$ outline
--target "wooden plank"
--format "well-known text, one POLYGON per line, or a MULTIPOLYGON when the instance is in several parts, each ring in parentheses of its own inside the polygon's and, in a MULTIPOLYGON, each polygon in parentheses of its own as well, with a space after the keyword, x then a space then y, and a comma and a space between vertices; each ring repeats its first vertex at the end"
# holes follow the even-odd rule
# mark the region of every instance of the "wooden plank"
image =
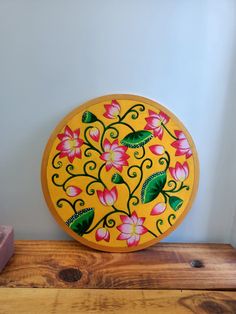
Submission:
POLYGON ((15 254, 8 265, 0 276, 0 287, 43 287, 66 288, 88 288, 139 289, 163 289, 236 290, 236 250, 229 245, 221 244, 169 244, 161 243, 142 251, 129 253, 103 253, 85 247, 75 241, 16 241, 15 254), (203 264, 203 268, 194 268, 189 264, 194 260, 198 260, 203 264))
POLYGON ((21 288, 12 289, 4 288, 0 288, 0 314, 31 313, 91 313, 107 313, 112 314, 117 313, 140 314, 138 313, 160 314, 199 313, 197 314, 214 313, 236 313, 236 292, 197 291, 155 290, 118 290, 89 290, 85 289, 81 290, 75 289, 43 289, 21 288))

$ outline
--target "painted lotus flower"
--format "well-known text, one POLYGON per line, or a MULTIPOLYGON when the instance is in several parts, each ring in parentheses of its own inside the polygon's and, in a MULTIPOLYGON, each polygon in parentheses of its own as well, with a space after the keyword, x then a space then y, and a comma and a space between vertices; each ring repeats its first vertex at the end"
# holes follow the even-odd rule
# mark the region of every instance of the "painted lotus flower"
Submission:
POLYGON ((89 134, 92 139, 97 142, 99 141, 100 136, 100 132, 98 128, 94 127, 92 129, 91 127, 89 134))
POLYGON ((105 139, 103 144, 104 150, 104 151, 100 157, 106 164, 105 166, 107 171, 108 171, 113 167, 117 169, 117 170, 121 172, 123 168, 123 166, 128 166, 128 161, 126 160, 130 157, 126 152, 128 148, 128 147, 118 145, 118 140, 114 140, 111 144, 108 139, 105 139))
POLYGON ((164 202, 161 203, 157 203, 153 208, 151 212, 151 215, 159 215, 163 213, 166 209, 166 203, 162 203, 164 202))
POLYGON ((175 129, 175 134, 177 138, 177 140, 170 145, 176 149, 176 151, 175 155, 178 156, 185 155, 187 159, 188 158, 192 156, 192 152, 189 144, 187 139, 185 135, 182 131, 176 130, 175 129))
POLYGON ((110 238, 110 234, 108 230, 105 228, 100 228, 96 230, 96 234, 95 235, 96 241, 106 240, 104 241, 109 242, 110 238))
POLYGON ((68 186, 66 189, 66 194, 71 197, 74 197, 79 195, 82 191, 79 187, 75 186, 68 186))
POLYGON ((188 163, 185 161, 182 166, 180 162, 176 162, 176 164, 174 168, 173 167, 169 167, 169 171, 170 171, 172 177, 177 181, 184 182, 182 181, 186 180, 189 174, 189 170, 188 163))
POLYGON ((119 103, 115 100, 112 100, 111 104, 106 104, 104 105, 106 112, 102 115, 105 117, 109 119, 113 119, 117 118, 120 113, 121 108, 120 107, 119 103))
POLYGON ((145 127, 146 130, 153 130, 154 136, 159 138, 161 140, 163 136, 163 125, 167 124, 170 118, 163 112, 161 110, 159 114, 158 114, 152 111, 153 110, 148 110, 149 114, 149 117, 145 118, 145 119, 147 123, 145 127))
POLYGON ((114 187, 110 190, 109 190, 105 188, 104 191, 98 190, 97 191, 97 195, 101 203, 105 206, 112 206, 116 202, 118 195, 116 187, 114 187))
POLYGON ((149 147, 150 150, 153 154, 158 155, 163 155, 165 151, 165 148, 161 145, 153 145, 149 147))
POLYGON ((79 138, 80 133, 80 129, 78 129, 74 131, 71 130, 69 126, 66 126, 64 132, 65 133, 59 134, 57 135, 59 139, 61 142, 57 145, 56 149, 60 151, 60 156, 59 154, 59 158, 68 157, 68 160, 72 163, 75 158, 81 158, 81 147, 83 143, 83 140, 79 138))
POLYGON ((116 228, 121 232, 119 236, 118 235, 117 240, 126 240, 129 247, 135 246, 139 243, 141 235, 145 234, 148 230, 143 225, 145 218, 143 217, 138 217, 135 211, 134 211, 131 216, 131 217, 123 215, 119 216, 122 222, 123 223, 116 228))

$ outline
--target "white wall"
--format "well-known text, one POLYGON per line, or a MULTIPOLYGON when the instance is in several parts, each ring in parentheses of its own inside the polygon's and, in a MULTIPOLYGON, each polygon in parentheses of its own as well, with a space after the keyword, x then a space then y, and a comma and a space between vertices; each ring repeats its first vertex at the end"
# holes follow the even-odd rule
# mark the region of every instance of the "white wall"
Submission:
POLYGON ((100 95, 112 93, 131 93, 143 95, 163 103, 183 121, 195 140, 199 154, 201 170, 200 188, 196 201, 191 211, 181 226, 166 239, 170 241, 211 241, 228 242, 233 235, 232 223, 236 205, 235 188, 236 163, 235 138, 235 95, 233 91, 232 78, 235 74, 236 34, 235 16, 236 2, 228 0, 161 0, 125 0, 93 0, 50 0, 0 0, 0 131, 1 135, 0 216, 1 223, 14 225, 17 238, 63 239, 67 237, 56 224, 45 205, 40 186, 40 166, 43 149, 52 130, 61 119, 78 104, 100 95))

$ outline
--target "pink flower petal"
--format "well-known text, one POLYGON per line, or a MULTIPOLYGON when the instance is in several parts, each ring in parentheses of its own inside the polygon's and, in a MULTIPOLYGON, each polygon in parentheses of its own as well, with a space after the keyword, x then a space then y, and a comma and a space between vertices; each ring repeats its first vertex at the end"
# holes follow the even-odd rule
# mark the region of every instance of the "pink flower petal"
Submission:
POLYGON ((121 160, 121 162, 124 158, 124 153, 120 152, 115 150, 114 152, 113 150, 113 157, 114 161, 118 161, 121 160))
POLYGON ((179 156, 184 155, 188 153, 189 149, 177 149, 175 155, 175 156, 179 156))
POLYGON ((154 129, 154 136, 160 138, 158 139, 162 140, 163 134, 163 128, 160 126, 154 129))
POLYGON ((123 146, 119 146, 115 148, 116 153, 117 152, 124 153, 127 151, 128 147, 123 146))
POLYGON ((118 235, 117 240, 126 240, 130 238, 132 236, 130 234, 126 233, 122 233, 118 235))
POLYGON ((185 172, 185 178, 186 180, 189 174, 189 170, 188 163, 185 161, 183 165, 183 168, 185 172))
POLYGON ((109 161, 110 159, 110 152, 104 152, 104 154, 103 152, 101 156, 100 154, 100 159, 102 159, 104 161, 109 161))
POLYGON ((105 167, 106 169, 106 171, 108 171, 112 168, 113 164, 109 162, 107 162, 105 167))
POLYGON ((131 216, 131 220, 132 219, 134 224, 137 224, 138 218, 138 217, 135 211, 134 211, 131 216))
POLYGON ((110 192, 114 200, 114 204, 116 200, 117 200, 118 196, 117 188, 115 187, 113 187, 110 192))
POLYGON ((108 242, 110 241, 110 234, 108 230, 107 229, 106 234, 104 238, 105 241, 108 242))
POLYGON ((62 134, 58 134, 57 136, 60 141, 61 139, 61 141, 70 139, 70 137, 64 134, 64 133, 62 134))
POLYGON ((191 149, 189 149, 186 154, 186 157, 187 159, 192 156, 192 152, 191 149))
POLYGON ((73 138, 73 133, 69 126, 66 126, 65 129, 65 133, 64 131, 65 135, 66 135, 72 138, 73 138))
POLYGON ((182 165, 178 162, 177 161, 175 168, 175 174, 178 180, 182 182, 185 180, 185 171, 182 165))
POLYGON ((61 142, 57 145, 56 149, 59 150, 64 151, 71 150, 71 142, 70 140, 66 140, 61 142))
POLYGON ((158 117, 158 114, 155 112, 151 110, 148 110, 149 115, 151 116, 158 117))
POLYGON ((157 203, 153 208, 151 212, 151 215, 159 215, 163 213, 166 209, 166 204, 164 203, 157 203))
POLYGON ((67 154, 68 160, 71 162, 69 163, 73 163, 73 162, 75 158, 75 156, 74 152, 70 152, 72 153, 67 154))
POLYGON ((73 133, 73 137, 75 138, 79 138, 80 133, 80 129, 76 129, 73 133))
POLYGON ((148 230, 143 226, 136 226, 135 229, 135 233, 139 235, 141 235, 145 234, 148 230))
POLYGON ((137 225, 143 225, 143 224, 145 220, 145 218, 143 217, 139 217, 137 221, 137 225))
POLYGON ((96 235, 95 233, 96 241, 100 241, 104 239, 106 236, 107 230, 104 228, 100 228, 96 230, 96 235))
POLYGON ((103 192, 99 190, 97 190, 97 195, 101 203, 106 206, 106 204, 103 194, 103 192))
POLYGON ((160 119, 164 125, 165 124, 168 123, 169 119, 170 119, 168 115, 167 115, 162 111, 160 111, 159 115, 160 119))
POLYGON ((113 141, 110 147, 110 150, 114 151, 115 149, 119 147, 118 139, 117 139, 113 141))
POLYGON ((135 246, 139 243, 140 237, 139 235, 133 235, 128 239, 127 240, 127 244, 130 248, 131 247, 135 246))
POLYGON ((144 119, 147 121, 148 126, 152 128, 153 129, 154 129, 161 125, 161 123, 160 119, 155 117, 156 118, 152 117, 149 117, 144 119))
POLYGON ((165 151, 164 147, 161 145, 153 145, 149 147, 149 148, 153 154, 158 155, 163 155, 165 151))
POLYGON ((90 128, 90 133, 89 133, 91 138, 95 141, 98 142, 100 137, 100 132, 98 128, 92 128, 91 130, 90 128))
POLYGON ((185 139, 186 137, 183 132, 184 131, 176 130, 174 131, 177 138, 180 139, 185 139))
POLYGON ((109 152, 111 148, 111 144, 108 139, 105 139, 103 144, 104 150, 105 152, 109 152))
POLYGON ((109 242, 110 238, 110 234, 108 230, 105 228, 99 228, 98 230, 97 228, 95 235, 96 241, 106 240, 104 241, 109 242))
POLYGON ((128 216, 124 215, 120 215, 120 217, 121 221, 125 224, 133 224, 133 220, 128 216))
POLYGON ((103 195, 106 205, 111 206, 114 204, 115 200, 113 197, 112 193, 107 189, 104 189, 103 195))
POLYGON ((169 170, 172 177, 177 181, 178 181, 178 179, 176 175, 176 171, 175 168, 171 167, 169 167, 169 170))
POLYGON ((82 155, 81 153, 81 149, 80 148, 76 148, 75 151, 75 156, 80 159, 81 159, 82 155))
POLYGON ((73 186, 68 186, 66 189, 66 194, 71 197, 74 197, 80 194, 82 191, 79 187, 73 186))
POLYGON ((117 164, 118 163, 113 163, 113 166, 120 172, 122 172, 123 167, 122 166, 117 164))
POLYGON ((102 115, 105 117, 109 119, 113 119, 115 117, 111 116, 108 112, 106 112, 102 115))
POLYGON ((115 100, 112 100, 111 105, 115 106, 116 108, 120 110, 120 105, 117 100, 113 99, 115 100))
POLYGON ((124 224, 117 226, 117 228, 120 232, 129 234, 133 233, 133 225, 131 224, 124 224))
POLYGON ((76 139, 74 140, 75 144, 74 147, 78 147, 76 148, 83 146, 81 145, 85 142, 81 139, 76 139))
POLYGON ((102 115, 105 117, 111 119, 117 118, 118 114, 119 116, 120 111, 120 107, 119 103, 115 100, 112 100, 111 104, 106 104, 104 105, 106 112, 102 115))
POLYGON ((64 151, 60 152, 59 158, 67 157, 68 153, 67 151, 64 151))

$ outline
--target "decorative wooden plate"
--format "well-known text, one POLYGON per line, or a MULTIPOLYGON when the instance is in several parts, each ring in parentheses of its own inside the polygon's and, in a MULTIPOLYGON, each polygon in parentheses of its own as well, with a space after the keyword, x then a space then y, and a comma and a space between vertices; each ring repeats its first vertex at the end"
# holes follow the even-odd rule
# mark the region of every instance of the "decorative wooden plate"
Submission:
POLYGON ((67 233, 77 240, 86 245, 99 250, 115 252, 126 252, 142 249, 159 241, 168 235, 183 219, 191 206, 197 190, 199 173, 197 153, 191 137, 181 122, 168 110, 159 104, 146 98, 138 96, 117 94, 97 98, 88 102, 71 112, 57 127, 50 138, 45 150, 42 166, 42 186, 47 203, 54 217, 67 233))

